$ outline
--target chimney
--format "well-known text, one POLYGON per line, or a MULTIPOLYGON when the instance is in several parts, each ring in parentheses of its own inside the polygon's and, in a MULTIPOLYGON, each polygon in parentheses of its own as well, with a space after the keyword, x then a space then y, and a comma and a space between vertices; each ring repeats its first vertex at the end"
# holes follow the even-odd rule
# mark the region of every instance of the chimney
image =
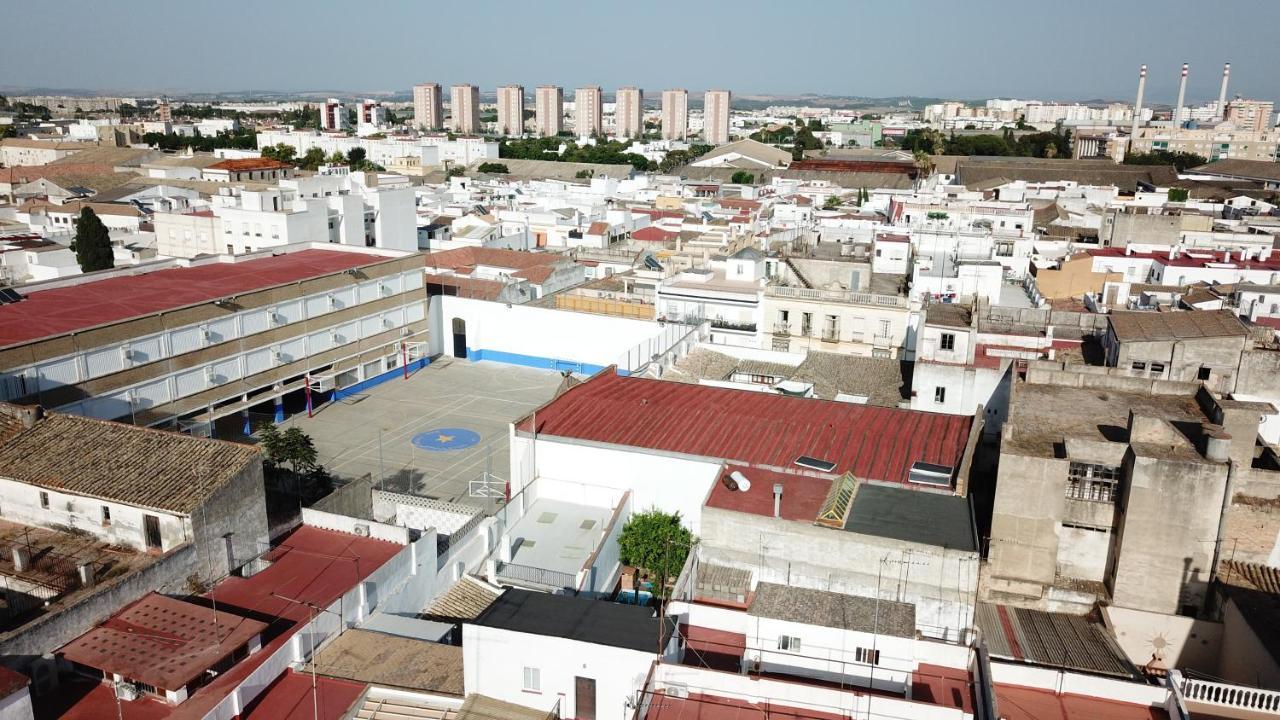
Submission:
POLYGON ((31 565, 30 551, 26 546, 14 545, 12 548, 12 560, 15 572, 21 573, 29 569, 31 565))
POLYGON ((1224 64, 1224 68, 1219 95, 1216 115, 1220 120, 1225 119, 1226 101, 1229 80, 1230 68, 1230 62, 1224 64))
POLYGON ((81 587, 92 587, 95 583, 96 579, 94 566, 92 562, 85 562, 77 565, 77 574, 81 587))
POLYGON ((774 518, 780 518, 782 492, 783 494, 783 487, 782 483, 775 483, 773 487, 774 507, 774 518))
POLYGON ((1181 118, 1183 114, 1183 106, 1185 98, 1185 93, 1188 75, 1189 67, 1188 63, 1183 63, 1181 71, 1181 75, 1178 96, 1173 116, 1173 124, 1174 128, 1180 128, 1182 125, 1181 118))
POLYGON ((1137 95, 1135 104, 1130 136, 1131 140, 1136 136, 1141 120, 1143 105, 1143 98, 1147 73, 1147 67, 1145 64, 1140 67, 1140 74, 1137 95))

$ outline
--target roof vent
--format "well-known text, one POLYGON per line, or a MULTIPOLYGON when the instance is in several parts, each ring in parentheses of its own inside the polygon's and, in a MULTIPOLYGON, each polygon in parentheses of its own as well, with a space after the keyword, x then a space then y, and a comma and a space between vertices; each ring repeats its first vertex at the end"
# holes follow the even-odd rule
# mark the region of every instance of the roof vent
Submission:
POLYGON ((746 492, 750 490, 751 486, 751 482, 744 474, 739 471, 734 471, 729 476, 727 484, 731 490, 746 492))
POLYGON ((794 464, 798 466, 823 472, 831 472, 836 467, 835 463, 830 461, 805 455, 801 455, 795 459, 794 464))
POLYGON ((916 462, 910 468, 908 480, 911 483, 950 488, 953 469, 952 467, 923 462, 916 462))

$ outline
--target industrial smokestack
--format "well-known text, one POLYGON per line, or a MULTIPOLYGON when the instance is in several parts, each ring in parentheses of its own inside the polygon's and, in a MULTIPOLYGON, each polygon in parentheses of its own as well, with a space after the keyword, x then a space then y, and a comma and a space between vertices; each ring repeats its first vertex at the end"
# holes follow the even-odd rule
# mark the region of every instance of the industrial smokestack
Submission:
POLYGON ((1136 136, 1141 120, 1143 105, 1143 98, 1147 73, 1147 65, 1143 64, 1140 69, 1140 74, 1137 94, 1130 136, 1132 141, 1136 136))
POLYGON ((1230 63, 1225 63, 1218 100, 1216 115, 1219 120, 1225 120, 1226 102, 1228 89, 1230 70, 1230 63))
POLYGON ((1176 129, 1182 126, 1182 118, 1186 87, 1189 69, 1188 63, 1183 63, 1181 71, 1181 75, 1177 102, 1174 110, 1173 121, 1173 125, 1176 129))

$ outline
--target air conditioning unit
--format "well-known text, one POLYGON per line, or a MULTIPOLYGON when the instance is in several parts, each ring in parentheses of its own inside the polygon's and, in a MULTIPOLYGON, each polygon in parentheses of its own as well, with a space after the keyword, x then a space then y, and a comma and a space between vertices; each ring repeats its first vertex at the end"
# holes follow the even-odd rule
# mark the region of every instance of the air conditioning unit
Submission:
POLYGON ((140 697, 140 693, 137 687, 132 683, 125 681, 114 682, 115 697, 120 700, 127 701, 132 701, 136 700, 140 697))
POLYGON ((388 285, 384 284, 379 284, 379 290, 380 294, 384 296, 390 296, 393 292, 392 288, 388 285))
POLYGON ((287 324, 287 318, 283 314, 273 311, 269 313, 272 325, 282 325, 287 324))
POLYGON ((216 383, 220 381, 220 376, 217 372, 213 367, 206 367, 205 372, 206 380, 211 383, 216 383))
POLYGON ((339 302, 335 295, 329 294, 327 297, 328 305, 331 310, 337 309, 339 306, 339 302))
POLYGON ((276 363, 281 364, 287 362, 288 360, 287 356, 283 352, 279 351, 273 351, 273 358, 276 363))
POLYGON ((202 335, 205 342, 209 343, 216 342, 217 336, 214 332, 206 327, 207 328, 202 328, 202 335))
POLYGON ((354 525, 353 530, 354 534, 360 537, 369 537, 370 533, 370 528, 368 524, 360 523, 354 525))
POLYGON ((341 344, 343 341, 343 337, 338 331, 334 330, 330 331, 329 335, 331 343, 337 344, 341 344))
POLYGON ((688 698, 688 687, 686 683, 670 682, 666 682, 662 693, 668 697, 683 698, 688 698))
POLYGON ((383 317, 383 323, 384 327, 388 328, 392 328, 396 325, 395 321, 389 317, 383 317))
POLYGON ((128 362, 134 362, 140 360, 140 353, 126 346, 122 346, 123 359, 128 362))

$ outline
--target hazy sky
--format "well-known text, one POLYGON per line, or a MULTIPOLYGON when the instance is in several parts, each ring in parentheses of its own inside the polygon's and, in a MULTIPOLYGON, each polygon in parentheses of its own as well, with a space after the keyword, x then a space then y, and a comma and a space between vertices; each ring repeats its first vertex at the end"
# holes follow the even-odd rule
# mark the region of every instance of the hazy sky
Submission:
POLYGON ((1191 62, 1190 101, 1216 99, 1223 61, 1232 61, 1232 94, 1280 100, 1275 31, 1280 25, 1280 0, 1079 0, 1071 3, 1041 0, 789 0, 649 0, 419 1, 345 0, 119 0, 64 0, 30 3, 0 0, 0 25, 6 27, 0 85, 174 92, 254 90, 406 90, 415 82, 478 83, 486 92, 503 83, 617 86, 635 84, 655 92, 664 87, 726 87, 738 93, 812 93, 871 96, 914 95, 960 98, 1133 99, 1138 65, 1149 64, 1148 102, 1173 103, 1181 61, 1191 62))

